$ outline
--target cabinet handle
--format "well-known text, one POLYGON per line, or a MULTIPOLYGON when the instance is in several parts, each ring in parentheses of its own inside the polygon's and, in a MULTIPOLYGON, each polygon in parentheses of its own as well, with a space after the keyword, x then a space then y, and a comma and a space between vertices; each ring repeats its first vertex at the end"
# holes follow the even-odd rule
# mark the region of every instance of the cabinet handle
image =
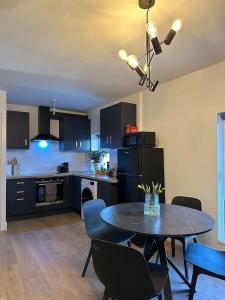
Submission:
POLYGON ((15 200, 19 201, 23 201, 25 199, 23 198, 18 198, 15 200))
POLYGON ((22 182, 17 182, 17 185, 23 185, 25 183, 21 181, 22 182))
POLYGON ((112 144, 112 136, 110 136, 110 144, 112 144))
POLYGON ((77 140, 75 143, 77 149, 77 140))
POLYGON ((17 191, 17 194, 23 194, 25 192, 23 191, 17 191))
POLYGON ((82 142, 80 140, 80 147, 82 147, 82 142))
POLYGON ((108 143, 108 136, 106 139, 107 145, 108 143))
POLYGON ((25 140, 24 143, 25 141, 25 146, 29 145, 28 144, 28 140, 26 138, 25 140))

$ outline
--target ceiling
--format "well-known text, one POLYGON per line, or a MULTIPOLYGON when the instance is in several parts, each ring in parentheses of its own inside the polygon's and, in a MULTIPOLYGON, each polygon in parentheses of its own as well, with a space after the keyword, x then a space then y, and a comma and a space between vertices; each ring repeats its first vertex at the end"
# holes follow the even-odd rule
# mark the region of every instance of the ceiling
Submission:
MULTIPOLYGON (((89 109, 123 97, 139 90, 137 74, 129 70, 125 63, 119 60, 117 54, 119 49, 124 48, 130 53, 140 56, 144 53, 145 25, 145 11, 138 8, 138 0, 65 0, 61 1, 49 0, 0 0, 0 88, 6 89, 9 102, 26 104, 51 105, 51 101, 56 98, 58 107, 74 109, 84 111, 89 109)), ((164 46, 163 53, 154 60, 153 69, 154 77, 162 82, 167 81, 218 62, 225 60, 225 0, 214 1, 196 0, 156 0, 156 4, 151 10, 152 18, 157 25, 160 38, 164 38, 174 18, 178 17, 183 20, 183 27, 170 47, 164 46)))

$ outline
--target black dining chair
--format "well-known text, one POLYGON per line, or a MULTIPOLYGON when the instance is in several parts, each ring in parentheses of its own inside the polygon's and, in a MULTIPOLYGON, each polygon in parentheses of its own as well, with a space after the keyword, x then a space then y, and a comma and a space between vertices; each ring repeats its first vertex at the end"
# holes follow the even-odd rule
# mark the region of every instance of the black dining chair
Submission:
MULTIPOLYGON (((201 244, 192 244, 188 246, 185 257, 186 261, 187 261, 193 265, 193 273, 192 278, 191 287, 188 300, 192 300, 194 295, 198 276, 201 274, 207 275, 216 278, 220 279, 225 280, 225 252, 217 250, 201 244)), ((221 295, 221 300, 223 297, 221 295)))
POLYGON ((156 297, 160 300, 162 300, 161 294, 168 278, 168 269, 164 266, 151 263, 147 263, 143 255, 138 251, 133 248, 126 247, 121 245, 114 244, 110 242, 99 240, 92 240, 92 253, 94 269, 99 279, 105 287, 105 290, 103 300, 107 300, 109 298, 120 300, 146 300, 156 297))
MULTIPOLYGON (((134 235, 133 233, 123 231, 115 229, 108 225, 101 219, 100 214, 103 209, 107 207, 105 203, 102 199, 96 199, 87 201, 83 205, 83 210, 85 226, 87 234, 90 239, 100 239, 112 242, 117 243, 127 242, 128 246, 132 246, 130 240, 134 235)), ((84 277, 89 263, 91 258, 91 248, 90 248, 86 262, 82 273, 82 277, 84 277)))
MULTIPOLYGON (((187 207, 201 211, 202 211, 202 205, 200 200, 196 198, 189 197, 183 196, 176 196, 178 197, 174 197, 171 204, 181 206, 187 207)), ((182 244, 183 252, 183 256, 185 256, 186 248, 187 250, 187 245, 189 240, 193 240, 196 244, 197 242, 197 240, 195 236, 190 236, 192 237, 185 237, 171 238, 171 244, 172 252, 172 256, 175 257, 175 240, 179 240, 182 244)), ((185 272, 185 276, 188 280, 189 276, 187 263, 184 258, 184 266, 185 272)))

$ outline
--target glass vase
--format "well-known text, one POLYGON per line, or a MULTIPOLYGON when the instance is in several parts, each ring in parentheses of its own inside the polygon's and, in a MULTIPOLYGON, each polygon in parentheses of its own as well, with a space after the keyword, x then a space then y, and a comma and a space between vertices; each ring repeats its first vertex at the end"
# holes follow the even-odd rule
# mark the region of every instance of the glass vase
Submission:
POLYGON ((154 216, 159 216, 160 214, 160 207, 158 194, 148 195, 146 193, 145 197, 144 212, 145 215, 154 216))

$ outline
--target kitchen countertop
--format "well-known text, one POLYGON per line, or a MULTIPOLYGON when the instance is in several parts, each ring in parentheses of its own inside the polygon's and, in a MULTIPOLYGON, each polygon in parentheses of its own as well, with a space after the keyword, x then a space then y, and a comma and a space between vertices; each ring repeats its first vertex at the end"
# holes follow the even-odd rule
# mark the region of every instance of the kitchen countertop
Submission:
POLYGON ((65 173, 43 173, 23 174, 15 176, 7 176, 6 179, 12 179, 31 178, 39 178, 58 177, 63 177, 72 175, 82 177, 80 178, 92 179, 98 181, 102 181, 111 183, 115 184, 118 183, 118 179, 115 177, 110 177, 106 175, 100 175, 89 172, 69 171, 71 172, 65 173))

